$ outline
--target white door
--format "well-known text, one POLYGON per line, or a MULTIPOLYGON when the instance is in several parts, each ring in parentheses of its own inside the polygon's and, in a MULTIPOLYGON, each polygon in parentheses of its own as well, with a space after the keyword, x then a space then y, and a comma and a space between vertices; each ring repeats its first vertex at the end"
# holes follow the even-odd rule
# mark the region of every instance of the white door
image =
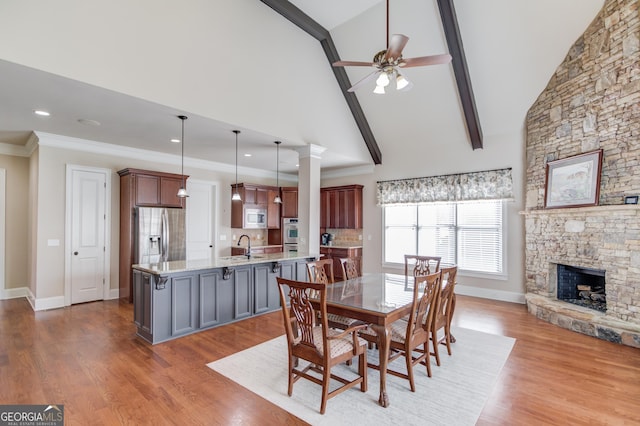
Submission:
POLYGON ((186 205, 187 235, 186 247, 187 253, 187 259, 191 260, 202 259, 208 259, 213 257, 215 240, 214 211, 216 187, 214 184, 205 182, 194 182, 188 181, 187 186, 189 195, 186 205))
POLYGON ((104 298, 105 269, 106 199, 106 181, 107 175, 102 171, 72 170, 71 211, 71 243, 70 247, 71 255, 70 270, 71 292, 71 303, 81 303, 104 298))

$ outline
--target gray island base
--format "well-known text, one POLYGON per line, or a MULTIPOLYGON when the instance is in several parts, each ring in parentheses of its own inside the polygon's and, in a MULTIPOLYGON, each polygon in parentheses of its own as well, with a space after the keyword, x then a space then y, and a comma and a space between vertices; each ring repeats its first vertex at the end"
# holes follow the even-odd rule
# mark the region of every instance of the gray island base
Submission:
POLYGON ((309 260, 315 260, 317 255, 304 255, 296 253, 275 253, 253 256, 249 259, 245 256, 221 257, 209 260, 181 261, 133 265, 133 284, 134 322, 137 327, 137 335, 153 345, 255 315, 281 309, 276 277, 306 281, 307 277, 306 264, 309 260))

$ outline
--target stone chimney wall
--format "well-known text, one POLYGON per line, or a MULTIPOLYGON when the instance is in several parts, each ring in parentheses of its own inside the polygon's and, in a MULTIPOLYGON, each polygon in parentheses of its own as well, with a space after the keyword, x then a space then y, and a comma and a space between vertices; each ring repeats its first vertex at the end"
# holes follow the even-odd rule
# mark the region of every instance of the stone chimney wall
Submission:
POLYGON ((598 16, 571 48, 563 63, 559 66, 545 89, 530 109, 526 118, 527 134, 527 152, 526 209, 543 209, 545 190, 545 167, 547 162, 602 148, 604 156, 600 194, 600 205, 610 205, 621 204, 625 195, 636 195, 640 192, 640 21, 637 0, 607 0, 598 16))
POLYGON ((640 207, 623 205, 625 195, 640 195, 640 19, 637 0, 607 0, 599 14, 573 46, 527 114, 525 231, 526 249, 526 276, 527 298, 530 311, 561 326, 614 341, 640 346, 640 207), (598 149, 603 150, 599 206, 582 208, 544 209, 546 169, 546 163, 598 149), (563 308, 555 308, 555 265, 559 263, 606 270, 607 312, 602 319, 578 309, 574 315, 563 308), (619 339, 627 325, 632 332, 619 339))

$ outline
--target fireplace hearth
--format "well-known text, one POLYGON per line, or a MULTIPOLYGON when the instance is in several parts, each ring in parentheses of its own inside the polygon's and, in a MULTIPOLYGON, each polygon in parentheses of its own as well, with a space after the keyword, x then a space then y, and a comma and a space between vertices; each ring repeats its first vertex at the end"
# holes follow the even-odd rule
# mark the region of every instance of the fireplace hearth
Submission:
POLYGON ((586 268, 568 265, 557 264, 557 299, 563 301, 602 312, 606 312, 605 274, 605 270, 586 268))

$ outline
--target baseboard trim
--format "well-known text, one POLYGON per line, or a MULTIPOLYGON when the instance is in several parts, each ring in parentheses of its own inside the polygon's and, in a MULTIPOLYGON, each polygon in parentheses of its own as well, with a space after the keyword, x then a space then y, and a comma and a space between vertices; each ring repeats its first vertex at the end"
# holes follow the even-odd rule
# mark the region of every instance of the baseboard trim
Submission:
POLYGON ((455 293, 457 294, 495 300, 509 302, 522 304, 526 304, 525 294, 492 289, 481 288, 457 284, 455 287, 455 293))
POLYGON ((52 309, 64 308, 64 296, 59 296, 53 297, 36 299, 30 289, 26 288, 28 293, 26 297, 34 311, 38 311, 52 309))
POLYGON ((119 299, 119 288, 114 288, 116 289, 110 289, 109 292, 108 299, 105 300, 108 300, 119 299))
POLYGON ((18 288, 6 289, 0 290, 0 300, 19 298, 24 297, 28 297, 29 293, 27 287, 22 287, 18 288))

